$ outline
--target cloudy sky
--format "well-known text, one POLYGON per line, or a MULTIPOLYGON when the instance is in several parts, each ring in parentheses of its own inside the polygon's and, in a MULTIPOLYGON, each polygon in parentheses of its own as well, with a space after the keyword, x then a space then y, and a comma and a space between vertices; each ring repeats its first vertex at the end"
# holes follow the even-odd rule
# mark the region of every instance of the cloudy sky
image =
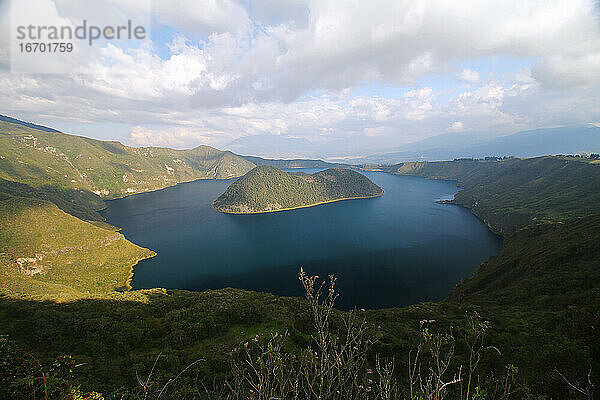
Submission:
POLYGON ((30 18, 48 18, 76 25, 98 13, 75 0, 0 0, 0 113, 56 127, 64 131, 102 139, 115 139, 131 145, 156 145, 187 149, 202 143, 225 149, 269 143, 269 135, 277 135, 271 150, 263 145, 263 156, 311 155, 325 157, 367 154, 391 150, 428 137, 455 132, 477 138, 503 135, 530 128, 596 123, 600 122, 600 3, 596 0, 511 1, 291 0, 109 0, 104 2, 134 18, 148 18, 151 27, 149 40, 138 42, 101 41, 84 50, 68 73, 40 74, 11 72, 11 18, 20 12, 30 18))

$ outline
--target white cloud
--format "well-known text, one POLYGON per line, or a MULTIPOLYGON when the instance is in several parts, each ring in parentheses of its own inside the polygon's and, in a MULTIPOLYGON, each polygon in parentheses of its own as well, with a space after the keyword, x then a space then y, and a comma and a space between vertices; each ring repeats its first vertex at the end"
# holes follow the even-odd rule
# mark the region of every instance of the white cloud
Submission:
MULTIPOLYGON (((246 135, 277 134, 308 138, 327 153, 350 151, 352 146, 365 151, 395 145, 452 130, 504 132, 543 125, 597 121, 600 92, 600 28, 597 8, 591 0, 511 2, 374 0, 367 2, 341 2, 332 0, 295 0, 291 3, 268 0, 255 1, 252 9, 235 0, 195 2, 157 0, 153 9, 155 19, 178 32, 164 49, 158 41, 136 48, 123 48, 115 44, 95 46, 73 74, 45 76, 16 74, 0 71, 0 107, 5 113, 83 123, 114 122, 133 126, 129 139, 132 144, 185 147, 202 143, 218 145, 246 135), (532 66, 513 74, 462 67, 468 61, 502 56, 531 60, 532 66), (353 95, 353 88, 366 82, 399 87, 397 96, 353 95), (430 83, 421 86, 420 79, 433 75, 463 80, 470 85, 441 89, 430 83)), ((61 14, 67 1, 35 0, 57 5, 57 15, 61 14)), ((132 12, 142 12, 138 3, 126 3, 132 12)), ((118 5, 125 0, 111 0, 118 5)))
POLYGON ((238 2, 234 0, 218 0, 200 1, 178 0, 152 0, 152 10, 153 16, 162 23, 175 28, 188 34, 207 36, 213 33, 222 33, 227 32, 238 33, 242 33, 250 28, 251 22, 245 8, 238 2))
POLYGON ((448 131, 455 132, 460 132, 464 130, 464 124, 460 121, 456 121, 452 123, 448 130, 448 131))
POLYGON ((193 147, 202 144, 207 144, 211 145, 224 144, 225 140, 219 140, 219 135, 223 133, 212 131, 208 132, 192 128, 180 127, 174 127, 154 130, 141 126, 135 126, 130 129, 129 139, 130 143, 139 146, 155 146, 157 145, 178 148, 193 147))
POLYGON ((459 75, 459 79, 469 83, 479 83, 481 79, 479 73, 476 71, 469 69, 463 69, 459 75))

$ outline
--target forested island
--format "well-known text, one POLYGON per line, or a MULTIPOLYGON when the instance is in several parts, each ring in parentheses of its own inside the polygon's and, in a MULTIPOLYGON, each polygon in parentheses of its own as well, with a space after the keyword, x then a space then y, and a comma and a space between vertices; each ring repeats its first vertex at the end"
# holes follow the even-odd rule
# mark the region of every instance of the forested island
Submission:
POLYGON ((312 174, 300 172, 289 173, 269 165, 262 165, 253 169, 229 186, 226 191, 213 202, 213 207, 218 211, 227 213, 242 214, 258 213, 279 211, 312 206, 325 203, 349 199, 368 198, 377 197, 384 194, 383 190, 363 175, 353 170, 340 168, 332 168, 312 174))

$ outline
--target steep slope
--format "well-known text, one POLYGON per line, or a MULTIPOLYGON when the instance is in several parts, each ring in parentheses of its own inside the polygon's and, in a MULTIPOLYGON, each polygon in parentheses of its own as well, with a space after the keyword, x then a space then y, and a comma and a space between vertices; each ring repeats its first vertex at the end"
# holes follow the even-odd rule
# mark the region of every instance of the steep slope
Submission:
POLYGON ((452 203, 470 208, 474 214, 487 223, 493 231, 506 235, 510 235, 519 229, 532 223, 547 221, 559 221, 574 217, 600 212, 600 193, 597 189, 600 182, 600 165, 559 157, 540 157, 529 159, 510 159, 495 161, 483 161, 461 160, 442 162, 413 162, 384 167, 386 171, 396 174, 421 176, 428 178, 457 180, 462 190, 457 193, 452 203))
POLYGON ((213 207, 218 211, 232 213, 256 213, 274 211, 303 207, 344 199, 376 197, 383 194, 383 190, 373 183, 365 176, 357 172, 347 169, 328 169, 311 175, 303 173, 288 173, 271 166, 264 165, 255 168, 232 184, 222 195, 213 202, 213 207))
POLYGON ((45 185, 38 187, 33 187, 26 184, 3 179, 0 179, 0 199, 11 197, 23 197, 49 201, 53 203, 62 210, 81 219, 89 221, 102 221, 103 217, 96 211, 104 208, 104 203, 100 197, 95 194, 88 191, 66 188, 57 186, 45 185))
POLYGON ((561 222, 536 225, 521 230, 506 240, 499 253, 483 263, 472 277, 461 282, 449 295, 449 299, 482 303, 492 303, 498 306, 504 304, 508 305, 523 304, 561 308, 574 304, 586 304, 591 306, 593 301, 595 309, 600 309, 600 270, 597 265, 600 260, 600 215, 593 215, 561 222))
POLYGON ((14 124, 32 128, 38 130, 50 132, 60 132, 60 131, 53 128, 24 121, 14 118, 8 116, 0 115, 0 121, 8 122, 14 124))
POLYGON ((103 198, 110 199, 129 194, 160 189, 180 182, 206 178, 220 179, 240 176, 249 171, 255 165, 230 152, 222 151, 206 146, 200 146, 190 150, 177 150, 153 147, 137 148, 125 146, 118 142, 107 142, 55 132, 48 132, 6 122, 0 122, 0 178, 27 184, 33 187, 51 186, 92 192, 103 198))
POLYGON ((600 333, 598 329, 600 302, 600 215, 593 215, 561 222, 535 225, 522 229, 507 239, 498 254, 481 265, 472 277, 459 283, 444 303, 450 307, 456 305, 462 309, 476 309, 489 318, 494 328, 489 341, 501 345, 504 356, 520 368, 520 373, 540 391, 550 394, 547 398, 576 398, 565 393, 566 385, 557 371, 585 386, 591 369, 591 380, 597 388, 600 381, 600 333))
POLYGON ((139 260, 155 255, 152 251, 139 247, 126 240, 122 234, 95 226, 63 212, 52 203, 37 199, 18 197, 4 197, 0 202, 0 293, 7 295, 59 300, 78 298, 83 296, 111 292, 116 288, 127 288, 132 268, 139 260))
POLYGON ((104 207, 103 200, 166 187, 180 182, 204 178, 229 178, 242 175, 252 168, 253 164, 231 153, 204 146, 182 151, 163 148, 131 148, 116 142, 106 142, 61 133, 53 129, 6 118, 0 124, 0 253, 2 281, 1 292, 12 296, 25 294, 36 298, 69 299, 112 291, 116 288, 127 287, 132 266, 139 260, 154 255, 152 251, 134 245, 108 225, 96 211, 104 207))

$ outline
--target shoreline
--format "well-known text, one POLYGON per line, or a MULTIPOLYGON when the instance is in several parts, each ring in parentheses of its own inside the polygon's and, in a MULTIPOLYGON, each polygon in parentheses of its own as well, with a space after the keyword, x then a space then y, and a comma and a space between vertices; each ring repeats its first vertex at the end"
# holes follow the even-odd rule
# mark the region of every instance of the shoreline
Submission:
MULTIPOLYGON (((155 257, 159 254, 158 253, 152 250, 146 248, 142 248, 151 252, 151 254, 147 256, 142 258, 138 258, 129 268, 129 273, 127 278, 123 287, 125 289, 122 291, 130 291, 135 290, 131 285, 133 277, 134 277, 134 269, 139 263, 141 261, 155 257)), ((114 288, 113 291, 119 291, 118 288, 114 288)))
POLYGON ((255 211, 243 212, 231 211, 219 210, 214 207, 214 202, 210 204, 214 210, 221 213, 235 215, 243 215, 262 214, 293 210, 312 207, 325 204, 348 200, 364 199, 368 199, 380 197, 384 195, 385 191, 382 190, 382 193, 376 195, 368 196, 363 196, 342 198, 331 200, 324 201, 312 204, 293 207, 284 208, 275 210, 255 211))
MULTIPOLYGON (((211 180, 215 180, 222 181, 235 179, 239 178, 244 175, 227 178, 221 178, 203 177, 180 181, 160 188, 151 189, 143 191, 130 193, 126 193, 116 197, 108 198, 103 197, 99 196, 102 201, 106 202, 123 199, 129 197, 143 194, 147 193, 151 193, 171 188, 181 184, 185 184, 194 182, 198 181, 211 180)), ((106 205, 102 208, 95 211, 100 211, 104 210, 108 207, 106 205)))

